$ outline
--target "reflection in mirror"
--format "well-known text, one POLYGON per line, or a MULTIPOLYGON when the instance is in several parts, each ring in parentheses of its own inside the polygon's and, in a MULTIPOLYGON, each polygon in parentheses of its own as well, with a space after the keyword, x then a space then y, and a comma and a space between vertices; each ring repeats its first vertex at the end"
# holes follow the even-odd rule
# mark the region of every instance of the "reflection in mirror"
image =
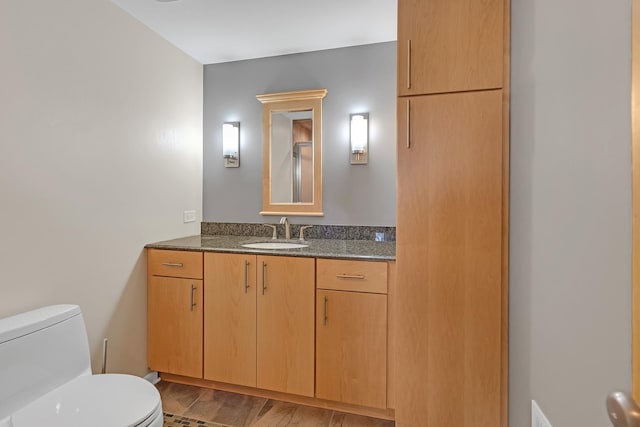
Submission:
POLYGON ((322 208, 321 128, 321 117, 322 99, 326 94, 326 89, 259 95, 257 97, 263 104, 263 209, 260 213, 264 215, 323 215, 322 208))
POLYGON ((312 128, 313 116, 313 110, 305 110, 303 111, 272 111, 271 116, 271 150, 270 157, 272 174, 271 179, 271 203, 313 203, 313 154, 312 150, 313 142, 312 128))

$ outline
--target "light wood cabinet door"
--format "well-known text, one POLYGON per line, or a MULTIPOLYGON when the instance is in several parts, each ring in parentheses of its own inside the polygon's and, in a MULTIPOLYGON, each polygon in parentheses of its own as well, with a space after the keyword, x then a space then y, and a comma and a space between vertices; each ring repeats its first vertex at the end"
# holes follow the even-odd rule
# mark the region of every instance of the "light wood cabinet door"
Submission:
POLYGON ((309 258, 266 256, 257 256, 258 261, 257 334, 257 388, 307 396, 314 396, 314 333, 315 259, 309 258))
POLYGON ((202 340, 203 326, 203 287, 202 280, 149 276, 148 281, 148 364, 150 369, 162 372, 198 378, 202 378, 203 366, 202 356, 203 352, 202 340))
POLYGON ((502 190, 502 90, 414 97, 398 100, 398 155, 396 268, 397 272, 396 329, 397 385, 395 406, 398 425, 430 427, 450 426, 469 427, 494 427, 500 425, 501 420, 502 190))
POLYGON ((318 290, 316 301, 316 397, 324 399, 377 408, 386 408, 387 400, 387 295, 377 294, 323 290, 318 290))
POLYGON ((204 315, 204 379, 255 387, 256 385, 256 256, 241 254, 205 253, 204 258, 204 271, 205 303, 206 309, 204 315))
POLYGON ((504 0, 398 0, 398 95, 402 96, 486 89, 501 88, 503 84, 504 0))

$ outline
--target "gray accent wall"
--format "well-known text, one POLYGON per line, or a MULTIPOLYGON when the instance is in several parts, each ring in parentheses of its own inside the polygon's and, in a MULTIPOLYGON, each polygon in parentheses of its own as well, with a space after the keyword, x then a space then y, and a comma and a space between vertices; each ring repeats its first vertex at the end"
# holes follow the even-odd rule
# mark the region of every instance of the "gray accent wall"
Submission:
POLYGON ((396 155, 395 150, 396 132, 396 42, 359 46, 204 66, 204 143, 203 222, 277 222, 279 217, 259 215, 262 205, 262 105, 255 97, 259 94, 299 90, 326 88, 328 93, 323 102, 323 203, 324 217, 299 217, 292 220, 297 223, 348 225, 370 225, 395 226, 396 155), (358 112, 370 112, 370 155, 368 165, 351 165, 349 155, 349 115, 358 112), (240 168, 223 168, 221 130, 224 121, 240 121, 240 168))
POLYGON ((605 396, 614 389, 631 390, 631 228, 630 39, 631 4, 629 0, 512 0, 511 190, 510 283, 510 427, 529 427, 531 399, 536 400, 554 427, 610 427, 605 408, 605 396))

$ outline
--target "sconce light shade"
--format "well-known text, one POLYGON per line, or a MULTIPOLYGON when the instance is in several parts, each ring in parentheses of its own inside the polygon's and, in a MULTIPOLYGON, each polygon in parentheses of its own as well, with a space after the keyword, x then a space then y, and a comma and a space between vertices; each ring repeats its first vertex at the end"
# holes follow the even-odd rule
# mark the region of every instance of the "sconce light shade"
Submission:
POLYGON ((222 129, 223 139, 223 148, 224 166, 228 168, 231 167, 239 167, 239 132, 240 122, 225 122, 222 129))
POLYGON ((351 164, 368 164, 368 145, 369 141, 368 132, 369 113, 362 113, 358 114, 350 114, 350 152, 351 164))

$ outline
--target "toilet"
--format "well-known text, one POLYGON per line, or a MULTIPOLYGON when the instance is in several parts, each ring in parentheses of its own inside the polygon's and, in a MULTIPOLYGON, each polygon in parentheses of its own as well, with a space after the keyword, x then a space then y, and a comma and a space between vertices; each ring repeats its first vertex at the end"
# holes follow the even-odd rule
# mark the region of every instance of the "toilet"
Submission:
POLYGON ((87 427, 163 427, 162 405, 159 393, 151 383, 136 376, 121 374, 92 375, 88 343, 83 316, 78 305, 52 305, 6 318, 0 319, 0 427, 87 427))

